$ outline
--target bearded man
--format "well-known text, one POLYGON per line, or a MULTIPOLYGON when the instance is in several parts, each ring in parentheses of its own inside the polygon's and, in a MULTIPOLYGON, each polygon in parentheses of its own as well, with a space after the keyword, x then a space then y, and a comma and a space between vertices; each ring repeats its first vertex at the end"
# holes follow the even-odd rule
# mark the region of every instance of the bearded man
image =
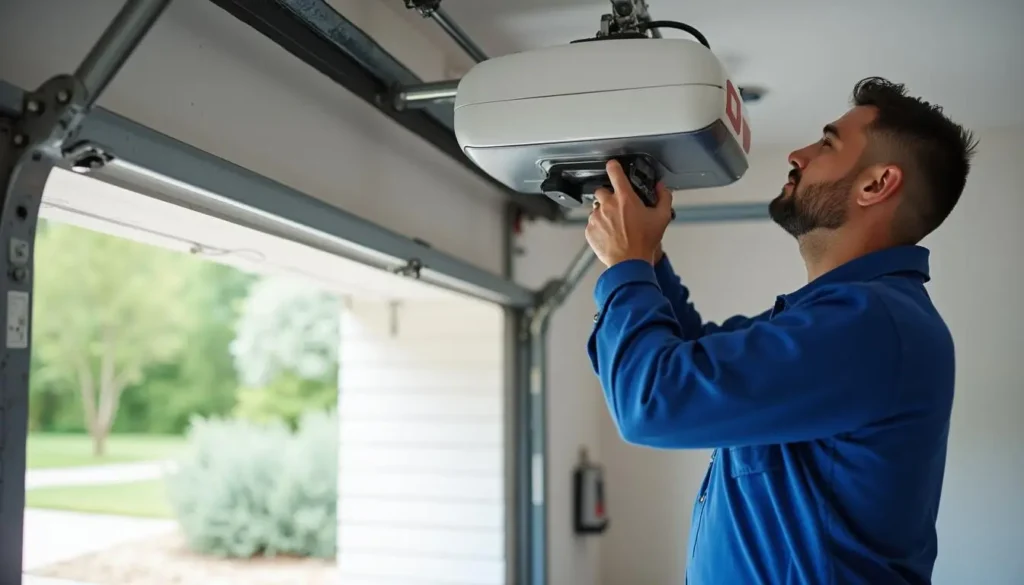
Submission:
POLYGON ((687 584, 917 585, 930 583, 937 552, 936 521, 942 488, 954 387, 954 346, 950 332, 927 294, 929 251, 919 243, 949 216, 964 189, 975 144, 970 133, 944 116, 941 109, 906 94, 905 87, 876 77, 855 84, 852 109, 824 127, 821 139, 789 154, 790 178, 770 205, 771 218, 796 239, 807 270, 808 284, 774 299, 773 307, 756 316, 736 316, 717 323, 703 321, 660 245, 671 216, 672 194, 661 187, 656 207, 644 207, 615 161, 607 167, 615 190, 598 191, 585 238, 606 268, 593 291, 598 310, 587 348, 610 412, 624 440, 644 446, 669 449, 711 448, 711 463, 694 501, 687 559, 687 584))

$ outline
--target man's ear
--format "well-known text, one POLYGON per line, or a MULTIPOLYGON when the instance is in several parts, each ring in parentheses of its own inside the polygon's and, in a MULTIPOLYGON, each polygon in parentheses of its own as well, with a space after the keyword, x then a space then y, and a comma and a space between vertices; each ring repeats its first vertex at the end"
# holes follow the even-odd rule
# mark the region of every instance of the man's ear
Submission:
POLYGON ((861 172, 856 185, 856 203, 862 207, 866 207, 887 201, 902 189, 904 177, 901 167, 891 164, 876 164, 866 168, 861 172))

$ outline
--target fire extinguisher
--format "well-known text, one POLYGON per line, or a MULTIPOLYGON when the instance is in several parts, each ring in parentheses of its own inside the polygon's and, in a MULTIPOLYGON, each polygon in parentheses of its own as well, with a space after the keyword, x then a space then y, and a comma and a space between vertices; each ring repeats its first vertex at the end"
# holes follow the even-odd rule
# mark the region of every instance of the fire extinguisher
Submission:
POLYGON ((597 534, 605 531, 609 523, 606 507, 603 468, 590 462, 585 448, 581 448, 579 461, 574 471, 574 526, 576 534, 597 534))

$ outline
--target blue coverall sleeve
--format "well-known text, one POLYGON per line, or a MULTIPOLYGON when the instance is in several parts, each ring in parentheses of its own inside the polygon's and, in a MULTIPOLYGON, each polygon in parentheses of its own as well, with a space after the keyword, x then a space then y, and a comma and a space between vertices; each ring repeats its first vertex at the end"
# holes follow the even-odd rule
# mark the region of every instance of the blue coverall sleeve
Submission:
POLYGON ((690 299, 690 293, 675 271, 666 253, 654 266, 654 270, 657 282, 663 293, 670 303, 672 310, 680 324, 683 338, 687 340, 695 340, 707 334, 722 331, 728 331, 747 326, 754 321, 766 318, 769 311, 754 317, 739 315, 728 318, 720 324, 711 321, 705 322, 690 299))
POLYGON ((587 347, 600 379, 610 413, 625 441, 661 448, 706 448, 813 440, 852 430, 888 415, 896 398, 893 394, 901 354, 898 333, 886 307, 868 286, 823 286, 795 307, 739 330, 715 332, 689 341, 657 282, 652 265, 642 261, 628 261, 611 267, 600 277, 594 294, 600 311, 587 347))

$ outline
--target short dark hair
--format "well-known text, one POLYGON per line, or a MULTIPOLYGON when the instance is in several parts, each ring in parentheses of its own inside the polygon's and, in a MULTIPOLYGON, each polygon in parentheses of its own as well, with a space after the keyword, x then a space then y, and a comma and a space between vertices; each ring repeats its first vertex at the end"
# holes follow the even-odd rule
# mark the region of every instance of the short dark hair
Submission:
POLYGON ((894 236, 903 243, 916 243, 936 229, 949 215, 959 200, 965 186, 977 142, 972 133, 943 114, 941 107, 907 95, 906 87, 879 77, 869 77, 858 82, 853 89, 852 101, 855 106, 874 106, 878 113, 869 129, 869 145, 865 155, 871 157, 878 156, 900 165, 903 171, 905 184, 904 200, 899 206, 894 236))

